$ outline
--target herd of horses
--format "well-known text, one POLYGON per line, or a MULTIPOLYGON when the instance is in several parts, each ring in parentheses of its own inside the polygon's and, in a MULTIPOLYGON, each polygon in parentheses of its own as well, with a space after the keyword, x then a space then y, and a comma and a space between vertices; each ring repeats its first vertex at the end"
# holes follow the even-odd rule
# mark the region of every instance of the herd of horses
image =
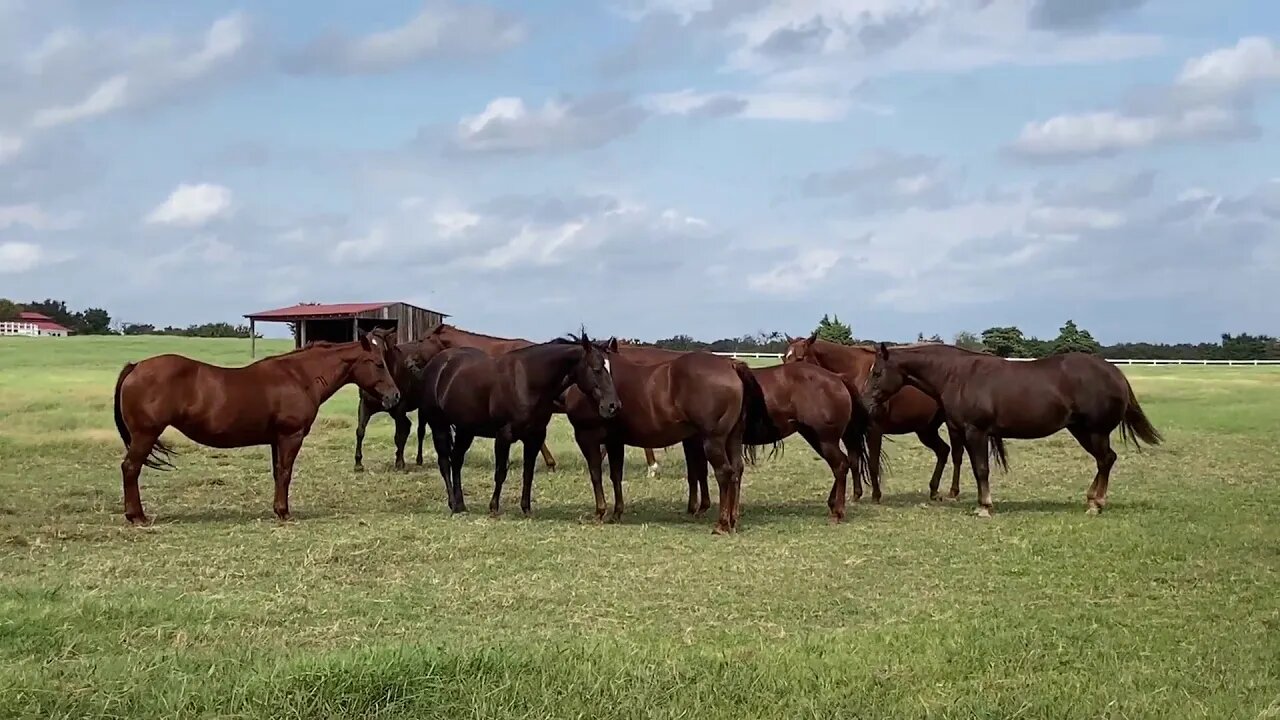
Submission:
POLYGON ((1114 365, 1090 354, 1070 353, 1022 363, 942 344, 847 346, 812 337, 790 338, 781 364, 762 368, 706 352, 680 352, 577 335, 542 343, 477 334, 444 323, 422 339, 397 344, 394 331, 375 330, 347 343, 319 342, 239 368, 220 367, 170 353, 125 365, 114 388, 114 418, 125 449, 122 471, 125 518, 132 524, 148 524, 137 484, 142 468, 171 469, 172 450, 160 437, 171 426, 196 443, 219 448, 269 445, 275 483, 274 514, 289 520, 289 490, 295 459, 322 406, 339 388, 352 383, 361 391, 354 464, 360 471, 367 422, 380 411, 395 419, 395 467, 402 469, 414 411, 418 416, 416 462, 422 464, 426 430, 430 429, 448 506, 453 513, 466 511, 461 472, 474 438, 493 438, 495 459, 490 513, 499 513, 511 446, 519 441, 523 451, 521 510, 531 513, 533 477, 539 454, 550 470, 556 462, 545 441, 553 415, 566 415, 589 470, 598 521, 609 515, 603 487, 603 464, 608 459, 615 522, 623 517, 623 460, 626 446, 643 448, 651 474, 658 468, 653 449, 681 445, 685 456, 689 514, 700 517, 709 509, 708 467, 719 489, 716 534, 735 533, 740 519, 740 493, 745 464, 755 462, 758 449, 798 434, 828 464, 833 478, 827 504, 832 523, 846 518, 846 483, 852 474, 855 501, 862 497, 864 478, 879 502, 883 435, 915 434, 937 457, 929 485, 931 499, 941 499, 940 483, 950 453, 954 464, 949 499, 958 497, 962 456, 967 451, 978 490, 978 516, 990 516, 989 462, 1006 465, 1005 439, 1041 439, 1066 428, 1095 460, 1098 469, 1085 497, 1088 513, 1103 510, 1114 460, 1110 434, 1118 428, 1123 441, 1158 445, 1162 437, 1146 417, 1126 377, 1114 365), (938 435, 945 424, 950 444, 938 435))

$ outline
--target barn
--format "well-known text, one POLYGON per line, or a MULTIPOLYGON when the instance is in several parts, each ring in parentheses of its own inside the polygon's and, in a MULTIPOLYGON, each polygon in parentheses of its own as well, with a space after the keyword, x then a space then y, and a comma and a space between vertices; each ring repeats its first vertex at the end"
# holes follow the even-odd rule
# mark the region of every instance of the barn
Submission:
MULTIPOLYGON (((256 338, 256 326, 258 322, 272 322, 289 323, 293 328, 295 347, 314 341, 348 342, 355 339, 359 331, 365 332, 378 328, 393 328, 397 330, 397 339, 402 342, 422 338, 442 323, 449 315, 402 302, 374 302, 368 303, 325 304, 307 303, 249 314, 245 316, 250 322, 251 337, 256 338)), ((256 340, 251 343, 251 354, 256 356, 256 340)))
POLYGON ((16 320, 0 322, 0 335, 13 336, 48 337, 65 337, 70 333, 69 329, 59 324, 48 316, 37 312, 24 311, 20 313, 16 320))

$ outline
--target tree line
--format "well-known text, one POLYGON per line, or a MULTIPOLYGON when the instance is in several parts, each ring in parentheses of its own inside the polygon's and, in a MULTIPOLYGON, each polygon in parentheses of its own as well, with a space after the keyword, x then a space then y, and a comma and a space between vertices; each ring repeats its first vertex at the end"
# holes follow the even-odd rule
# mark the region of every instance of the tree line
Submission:
MULTIPOLYGON (((1072 320, 1067 320, 1054 338, 1046 340, 1027 335, 1015 326, 992 327, 977 333, 964 330, 953 337, 952 343, 963 348, 1010 358, 1037 358, 1072 351, 1087 352, 1114 359, 1229 360, 1280 359, 1280 339, 1266 335, 1223 333, 1219 342, 1167 344, 1163 343, 1131 342, 1103 345, 1072 320)), ((63 300, 49 299, 19 303, 0 297, 0 321, 15 320, 22 311, 40 312, 78 335, 160 335, 215 338, 250 338, 250 327, 225 322, 159 327, 148 323, 115 322, 105 309, 94 307, 72 312, 63 300)), ((786 334, 780 331, 762 331, 752 334, 703 342, 684 333, 650 343, 635 339, 630 342, 683 351, 699 350, 712 352, 783 353, 787 345, 786 334)), ((835 315, 824 314, 813 330, 821 339, 844 344, 856 344, 874 342, 855 338, 852 327, 835 315)), ((945 342, 941 336, 918 333, 915 342, 945 342)))
POLYGON ((93 307, 75 311, 70 310, 64 300, 48 299, 20 303, 0 297, 0 321, 17 320, 21 312, 33 312, 42 314, 78 335, 160 335, 213 338, 250 338, 250 328, 246 325, 234 325, 226 322, 194 324, 185 327, 167 326, 162 328, 151 324, 114 321, 111 315, 104 309, 93 307))
MULTIPOLYGON (((952 344, 971 350, 1009 358, 1038 358, 1074 351, 1092 353, 1111 359, 1230 360, 1280 359, 1280 340, 1273 336, 1223 333, 1219 342, 1177 343, 1124 342, 1108 345, 1100 344, 1088 330, 1081 328, 1072 320, 1067 320, 1053 339, 1045 339, 1029 336, 1015 326, 1000 326, 988 328, 979 333, 964 330, 953 337, 952 344)), ((656 346, 676 350, 701 350, 713 352, 783 353, 787 344, 784 332, 764 332, 705 343, 686 335, 678 335, 651 343, 656 346)), ((821 339, 844 344, 866 344, 874 340, 855 338, 851 326, 836 315, 824 315, 813 330, 821 339)), ((918 333, 915 342, 945 342, 941 336, 918 333)), ((902 343, 886 341, 890 346, 902 343)))

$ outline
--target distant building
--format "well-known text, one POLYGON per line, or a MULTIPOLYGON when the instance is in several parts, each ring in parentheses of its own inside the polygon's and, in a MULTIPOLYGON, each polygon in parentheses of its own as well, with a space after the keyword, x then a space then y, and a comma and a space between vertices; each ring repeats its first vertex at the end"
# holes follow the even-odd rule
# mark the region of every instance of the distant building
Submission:
POLYGON ((245 315, 250 320, 251 355, 256 354, 256 323, 261 322, 284 322, 293 326, 295 346, 300 347, 311 341, 345 342, 355 340, 359 332, 367 332, 377 328, 396 329, 398 342, 417 340, 425 336, 445 321, 449 315, 402 302, 370 302, 362 303, 328 304, 307 303, 245 315))
POLYGON ((18 320, 8 321, 0 321, 0 336, 56 337, 65 337, 70 334, 70 330, 54 321, 44 314, 24 311, 20 313, 18 320))

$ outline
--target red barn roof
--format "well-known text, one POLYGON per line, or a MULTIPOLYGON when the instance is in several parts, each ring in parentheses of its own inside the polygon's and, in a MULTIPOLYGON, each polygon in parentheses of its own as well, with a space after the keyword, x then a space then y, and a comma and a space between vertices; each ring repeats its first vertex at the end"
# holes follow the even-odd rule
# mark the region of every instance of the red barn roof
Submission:
POLYGON ((23 311, 19 313, 19 319, 24 322, 30 323, 35 325, 41 330, 54 330, 66 332, 70 332, 70 330, 54 321, 46 315, 36 312, 23 311))
POLYGON ((391 302, 375 302, 371 303, 321 304, 302 304, 254 313, 244 316, 253 319, 336 316, 349 315, 377 310, 397 303, 391 302))

